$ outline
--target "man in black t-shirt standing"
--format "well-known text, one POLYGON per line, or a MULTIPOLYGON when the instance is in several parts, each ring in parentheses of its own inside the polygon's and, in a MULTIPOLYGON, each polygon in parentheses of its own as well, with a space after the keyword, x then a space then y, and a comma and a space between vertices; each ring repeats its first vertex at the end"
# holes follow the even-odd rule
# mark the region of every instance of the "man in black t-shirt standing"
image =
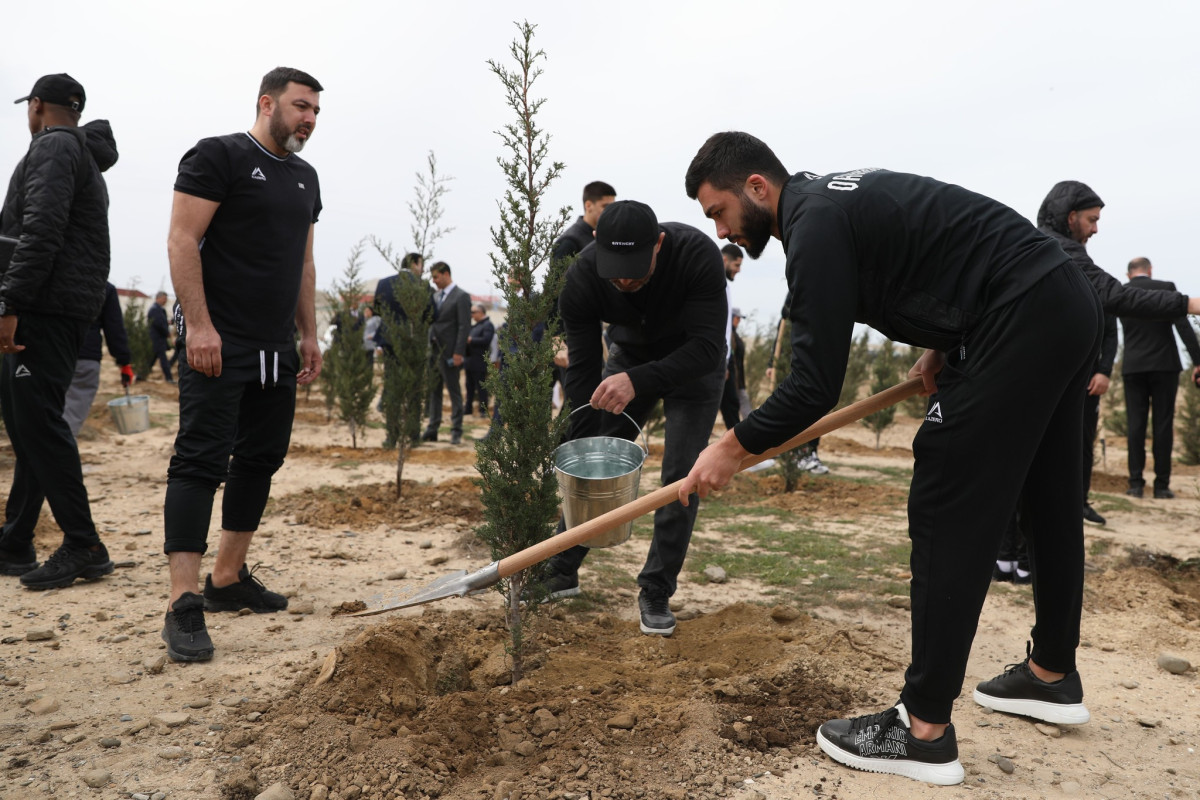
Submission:
POLYGON ((264 76, 258 94, 257 117, 251 130, 202 140, 181 159, 175 190, 168 245, 172 279, 181 310, 179 322, 184 351, 180 364, 180 423, 169 470, 165 504, 165 550, 169 558, 171 589, 163 634, 170 657, 178 662, 211 660, 214 649, 205 624, 204 611, 276 612, 288 607, 284 596, 270 591, 246 567, 246 555, 269 495, 272 475, 282 464, 289 445, 297 386, 311 383, 320 373, 322 361, 316 337, 313 231, 322 207, 316 171, 296 155, 314 132, 322 86, 307 73, 280 66, 264 76), (214 492, 225 481, 219 551, 201 595, 199 588, 200 560, 206 549, 214 492))
MULTIPOLYGON (((661 479, 665 485, 683 477, 708 441, 716 418, 725 371, 726 284, 719 251, 710 238, 692 226, 671 222, 659 223, 651 207, 633 200, 611 203, 598 220, 595 242, 585 247, 567 273, 559 302, 570 354, 565 386, 573 410, 589 404, 603 413, 587 411, 572 415, 568 439, 599 435, 635 439, 639 433, 621 413, 625 412, 641 427, 661 399, 666 421, 661 479), (611 344, 606 361, 602 343, 602 323, 607 323, 611 344)), ((640 628, 644 634, 670 636, 677 622, 668 605, 688 549, 699 502, 694 495, 688 508, 675 501, 655 512, 653 540, 644 566, 638 577, 640 628)), ((564 597, 580 593, 577 571, 589 550, 581 545, 552 557, 544 588, 549 596, 564 597)))

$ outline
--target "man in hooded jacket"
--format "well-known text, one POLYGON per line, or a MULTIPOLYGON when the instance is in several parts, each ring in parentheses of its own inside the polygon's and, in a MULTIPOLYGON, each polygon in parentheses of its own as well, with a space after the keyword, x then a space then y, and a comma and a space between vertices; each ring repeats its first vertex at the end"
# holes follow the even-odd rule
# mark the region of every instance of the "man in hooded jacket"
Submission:
POLYGON ((1097 266, 1086 252, 1086 243, 1098 230, 1098 222, 1104 203, 1088 185, 1078 181, 1062 181, 1053 186, 1039 208, 1037 222, 1040 230, 1055 239, 1098 292, 1104 311, 1104 339, 1084 401, 1084 427, 1082 467, 1083 481, 1083 518, 1104 525, 1104 520, 1087 502, 1094 459, 1094 446, 1099 414, 1099 397, 1107 391, 1116 349, 1115 317, 1119 316, 1151 320, 1176 320, 1186 315, 1188 308, 1187 297, 1175 291, 1151 291, 1124 284, 1097 266))
POLYGON ((18 239, 10 262, 0 268, 0 407, 17 460, 0 539, 0 574, 20 575, 22 584, 35 590, 67 586, 78 578, 93 579, 110 573, 115 569, 93 523, 76 442, 63 415, 65 396, 75 370, 79 351, 90 326, 102 310, 109 265, 108 193, 101 173, 118 159, 109 123, 100 120, 77 127, 86 99, 83 87, 66 73, 40 77, 29 94, 15 102, 27 102, 27 117, 32 139, 28 152, 14 171, 0 216, 0 234, 18 239), (64 535, 63 543, 39 569, 32 537, 44 494, 64 535))

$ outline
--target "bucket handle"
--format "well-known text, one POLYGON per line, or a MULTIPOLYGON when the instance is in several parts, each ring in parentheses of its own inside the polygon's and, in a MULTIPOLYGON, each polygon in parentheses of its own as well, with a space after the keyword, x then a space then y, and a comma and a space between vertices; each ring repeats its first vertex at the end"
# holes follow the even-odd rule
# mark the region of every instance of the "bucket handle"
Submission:
MULTIPOLYGON (((644 447, 643 448, 647 458, 649 455, 648 441, 643 430, 627 412, 621 412, 621 415, 628 419, 638 432, 643 440, 644 447)), ((591 408, 597 411, 601 411, 601 409, 597 409, 589 403, 572 410, 568 416, 572 416, 577 412, 585 408, 591 408)))

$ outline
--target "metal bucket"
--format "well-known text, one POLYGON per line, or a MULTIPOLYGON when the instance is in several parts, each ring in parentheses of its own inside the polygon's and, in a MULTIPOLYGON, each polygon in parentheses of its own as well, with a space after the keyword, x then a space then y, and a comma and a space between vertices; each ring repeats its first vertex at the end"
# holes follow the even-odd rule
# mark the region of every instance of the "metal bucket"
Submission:
POLYGON ((115 399, 107 403, 110 413, 120 434, 133 434, 146 431, 150 427, 149 406, 149 395, 136 395, 115 399))
MULTIPOLYGON (((648 454, 648 445, 645 449, 635 441, 606 436, 580 438, 560 445, 555 452, 555 467, 566 529, 572 528, 637 499, 642 467, 648 454)), ((588 548, 611 547, 623 543, 631 536, 633 520, 602 532, 582 544, 588 548)), ((629 414, 624 414, 644 438, 644 434, 629 414)), ((590 406, 580 406, 574 412, 590 406)))

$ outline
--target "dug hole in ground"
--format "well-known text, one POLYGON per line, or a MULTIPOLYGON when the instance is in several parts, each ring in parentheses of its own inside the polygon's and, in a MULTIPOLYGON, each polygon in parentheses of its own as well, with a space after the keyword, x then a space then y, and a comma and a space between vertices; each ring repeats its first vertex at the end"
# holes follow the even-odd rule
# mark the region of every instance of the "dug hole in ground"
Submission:
MULTIPOLYGON (((814 744, 815 726, 830 718, 876 711, 896 702, 908 657, 906 494, 915 422, 907 419, 885 432, 881 451, 868 430, 853 425, 823 439, 821 456, 834 470, 785 495, 773 473, 743 475, 704 506, 675 601, 680 626, 670 639, 638 633, 635 580, 647 547, 651 521, 641 519, 629 543, 592 554, 581 573, 583 596, 552 608, 534 623, 537 650, 520 685, 510 686, 499 594, 445 601, 380 617, 350 618, 337 613, 401 580, 429 581, 454 569, 476 569, 491 560, 471 532, 483 520, 470 446, 422 445, 409 458, 403 502, 394 502, 394 453, 380 450, 381 430, 368 430, 366 447, 351 451, 344 427, 328 424, 320 397, 300 398, 291 454, 276 478, 268 511, 251 553, 267 586, 291 596, 286 614, 207 615, 217 654, 211 663, 184 665, 168 661, 160 636, 168 586, 162 543, 162 500, 176 422, 175 388, 150 382, 152 429, 121 437, 100 402, 121 391, 106 382, 79 444, 95 518, 118 569, 104 580, 41 593, 24 590, 14 577, 0 580, 0 792, 3 798, 355 798, 860 798, 1193 798, 1200 794, 1200 704, 1195 667, 1176 675, 1158 665, 1164 653, 1200 663, 1200 469, 1176 467, 1173 502, 1125 498, 1124 451, 1109 441, 1106 464, 1097 468, 1092 501, 1109 525, 1087 528, 1088 562, 1080 665, 1091 724, 1057 728, 982 710, 969 699, 974 685, 1022 658, 1033 612, 1030 587, 995 584, 985 607, 955 717, 966 783, 948 789, 846 769, 828 760, 814 744), (724 567, 724 583, 705 577, 709 565, 724 567)), ((40 559, 52 552, 62 536, 46 510, 36 538, 40 559)), ((661 442, 654 443, 642 490, 656 487, 661 442)), ((12 480, 12 450, 0 449, 0 482, 12 480)), ((482 419, 470 418, 465 442, 486 432, 482 419)))

